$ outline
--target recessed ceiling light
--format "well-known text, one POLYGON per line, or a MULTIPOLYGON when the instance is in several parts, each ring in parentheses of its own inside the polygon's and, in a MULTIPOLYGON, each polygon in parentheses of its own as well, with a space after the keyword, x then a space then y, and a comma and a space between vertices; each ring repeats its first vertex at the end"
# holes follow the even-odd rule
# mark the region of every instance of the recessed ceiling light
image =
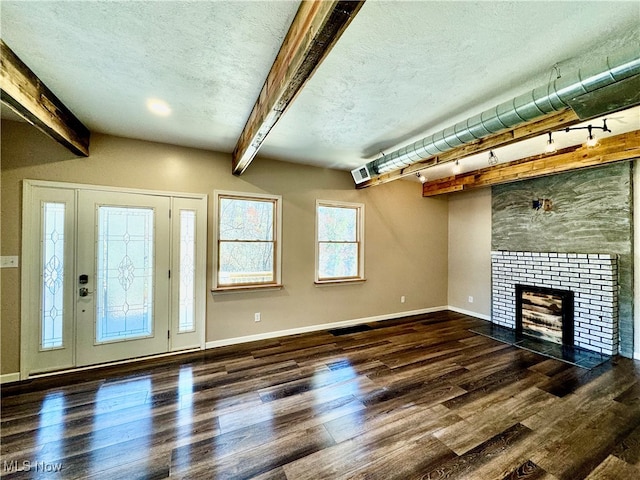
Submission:
POLYGON ((171 114, 171 109, 167 103, 162 100, 156 99, 148 99, 147 102, 147 106, 150 111, 155 114, 161 116, 167 116, 171 114))

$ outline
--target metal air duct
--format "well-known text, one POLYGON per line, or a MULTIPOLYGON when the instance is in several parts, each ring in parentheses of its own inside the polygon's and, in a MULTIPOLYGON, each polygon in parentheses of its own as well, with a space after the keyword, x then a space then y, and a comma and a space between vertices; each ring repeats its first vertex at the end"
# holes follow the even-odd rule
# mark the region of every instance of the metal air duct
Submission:
POLYGON ((608 97, 624 97, 624 102, 601 102, 602 108, 588 108, 589 119, 640 103, 640 97, 638 85, 640 78, 640 52, 635 48, 625 50, 594 61, 588 66, 504 103, 386 155, 380 157, 366 164, 370 172, 381 174, 399 169, 501 131, 535 120, 547 114, 572 107, 580 119, 585 111, 584 105, 585 101, 592 105, 600 90, 608 97), (617 95, 616 85, 625 90, 625 95, 617 95))

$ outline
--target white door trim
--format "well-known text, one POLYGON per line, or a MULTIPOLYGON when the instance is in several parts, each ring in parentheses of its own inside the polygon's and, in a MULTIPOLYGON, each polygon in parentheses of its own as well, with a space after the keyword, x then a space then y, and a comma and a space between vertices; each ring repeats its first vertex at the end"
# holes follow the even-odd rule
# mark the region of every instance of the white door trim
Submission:
POLYGON ((68 189, 77 190, 93 190, 109 192, 128 193, 148 195, 155 195, 167 197, 191 198, 198 199, 207 199, 209 195, 205 194, 184 192, 167 191, 146 189, 141 189, 122 187, 98 185, 60 182, 54 181, 38 180, 24 179, 24 186, 28 185, 32 187, 47 187, 68 189))
POLYGON ((191 199, 201 202, 202 214, 203 218, 198 220, 204 222, 203 235, 198 236, 199 252, 197 264, 198 270, 196 274, 197 294, 196 322, 199 333, 197 341, 190 346, 205 349, 206 307, 206 275, 207 239, 206 229, 208 204, 208 194, 138 189, 52 181, 24 179, 23 184, 22 228, 21 248, 23 258, 21 264, 21 296, 20 303, 21 307, 20 320, 21 335, 20 346, 20 379, 26 379, 45 372, 29 373, 33 366, 30 357, 33 347, 25 335, 32 329, 34 320, 30 316, 29 306, 34 300, 29 294, 31 290, 33 281, 33 275, 38 274, 33 264, 39 264, 39 258, 34 258, 31 246, 31 242, 35 233, 33 229, 33 218, 34 190, 39 187, 71 190, 75 192, 81 190, 161 196, 170 198, 191 199))

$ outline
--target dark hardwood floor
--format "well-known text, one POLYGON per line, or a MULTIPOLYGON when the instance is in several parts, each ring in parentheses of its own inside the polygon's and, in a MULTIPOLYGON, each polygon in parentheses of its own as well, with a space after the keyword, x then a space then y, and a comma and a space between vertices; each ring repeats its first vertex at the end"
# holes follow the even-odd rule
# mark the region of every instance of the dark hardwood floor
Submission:
POLYGON ((372 330, 345 334, 319 332, 240 345, 128 366, 36 380, 2 388, 1 473, 4 478, 87 478, 124 479, 201 478, 224 479, 452 479, 640 479, 640 363, 617 357, 589 371, 510 346, 467 331, 485 322, 449 311, 371 324, 372 330))

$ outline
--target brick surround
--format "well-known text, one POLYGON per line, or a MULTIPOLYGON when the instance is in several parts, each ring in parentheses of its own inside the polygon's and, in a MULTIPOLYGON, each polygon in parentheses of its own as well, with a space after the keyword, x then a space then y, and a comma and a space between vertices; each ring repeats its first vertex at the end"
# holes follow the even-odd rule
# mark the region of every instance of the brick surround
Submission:
POLYGON ((610 355, 617 354, 619 345, 618 318, 618 273, 617 256, 609 254, 593 254, 492 251, 491 255, 492 259, 492 322, 510 328, 515 328, 515 285, 520 284, 569 290, 574 291, 574 345, 582 348, 610 355))

